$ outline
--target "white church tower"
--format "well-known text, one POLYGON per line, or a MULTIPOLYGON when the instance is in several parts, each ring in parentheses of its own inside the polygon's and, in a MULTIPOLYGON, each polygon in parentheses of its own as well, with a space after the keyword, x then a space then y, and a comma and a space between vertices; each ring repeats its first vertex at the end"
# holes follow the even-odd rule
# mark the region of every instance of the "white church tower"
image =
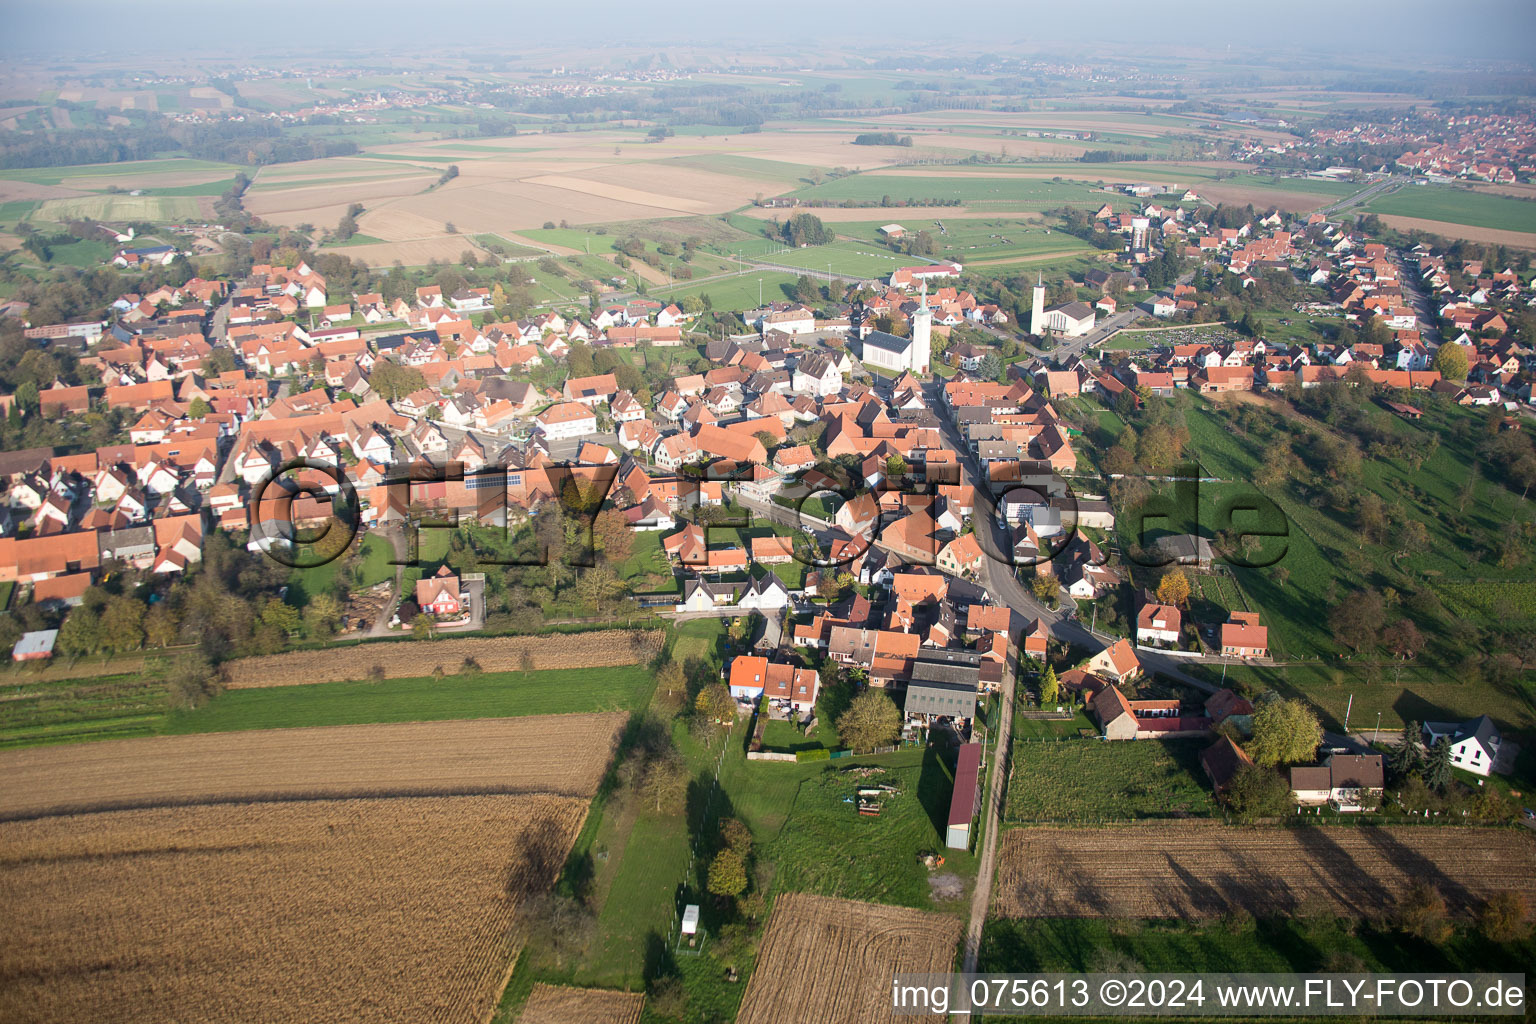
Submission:
POLYGON ((922 290, 919 309, 914 312, 912 318, 912 340, 909 357, 909 368, 913 373, 926 374, 930 371, 931 347, 931 330, 932 314, 927 304, 926 295, 926 279, 922 285, 922 290))
POLYGON ((1033 289, 1030 333, 1035 336, 1042 336, 1045 331, 1045 305, 1046 291, 1043 285, 1043 275, 1037 275, 1037 284, 1033 289))

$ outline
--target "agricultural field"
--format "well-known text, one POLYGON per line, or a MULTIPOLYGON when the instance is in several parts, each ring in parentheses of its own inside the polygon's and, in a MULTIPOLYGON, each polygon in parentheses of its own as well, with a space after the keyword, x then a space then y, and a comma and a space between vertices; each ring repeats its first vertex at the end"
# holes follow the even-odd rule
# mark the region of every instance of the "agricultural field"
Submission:
POLYGON ((803 201, 817 199, 831 201, 849 200, 879 201, 888 196, 896 202, 912 199, 958 201, 966 206, 1013 210, 1041 210, 1066 206, 1096 206, 1114 198, 1100 189, 1081 182, 1064 181, 1060 182, 1026 178, 1004 173, 991 176, 976 174, 945 176, 918 176, 872 172, 835 179, 799 190, 794 194, 803 201))
MULTIPOLYGON (((659 631, 635 632, 614 630, 602 632, 515 637, 480 637, 422 642, 370 644, 355 648, 336 648, 239 659, 225 666, 227 686, 232 689, 301 685, 347 681, 381 675, 386 678, 414 678, 434 665, 446 673, 455 673, 466 659, 471 659, 485 672, 527 671, 540 669, 609 667, 647 662, 660 648, 664 636, 659 631)), ((431 562, 432 557, 423 551, 422 558, 431 562)))
POLYGON ((253 688, 223 691, 200 708, 169 713, 151 727, 164 735, 375 723, 509 717, 635 710, 647 704, 656 682, 648 665, 622 665, 595 671, 588 669, 548 669, 531 672, 462 672, 441 676, 327 683, 308 686, 253 688))
POLYGON ((75 198, 45 200, 33 214, 35 220, 59 222, 86 218, 99 220, 156 222, 182 220, 198 220, 211 210, 194 197, 171 196, 92 195, 75 198))
POLYGON ((1536 202, 1436 185, 1412 185, 1371 199, 1364 208, 1376 213, 1437 221, 1468 226, 1536 234, 1536 202))
POLYGON ((1378 914, 1416 881, 1436 885, 1453 913, 1464 914, 1493 893, 1511 890, 1536 898, 1536 841, 1527 831, 1426 826, 1380 827, 1243 827, 1189 823, 1093 829, 1030 828, 1009 830, 1000 839, 995 911, 1004 917, 1211 918, 1239 908, 1260 916, 1293 913, 1304 902, 1329 905, 1339 916, 1368 917, 1378 914))
POLYGON ((524 937, 516 918, 521 902, 550 885, 588 811, 586 796, 484 795, 207 805, 47 817, 6 824, 0 844, 0 900, 7 909, 7 940, 0 949, 0 1018, 19 1024, 92 1019, 108 1006, 115 1021, 150 1024, 172 1020, 403 1020, 449 1024, 478 1024, 489 1016, 524 937))
MULTIPOLYGON (((86 191, 115 185, 126 190, 196 184, 232 177, 240 168, 235 165, 185 158, 164 159, 50 168, 33 168, 0 170, 0 182, 18 182, 49 186, 59 186, 86 191)), ((0 194, 4 193, 4 186, 0 186, 0 194)))
POLYGON ((985 972, 1084 972, 1131 969, 1153 972, 1295 972, 1353 970, 1383 973, 1398 971, 1521 971, 1536 958, 1536 943, 1531 940, 1494 945, 1468 924, 1458 928, 1448 940, 1435 946, 1383 924, 1364 923, 1337 917, 1314 900, 1297 914, 1257 919, 1247 926, 1236 919, 1126 921, 1100 918, 990 919, 984 928, 978 970, 985 972), (1117 962, 1137 967, 1111 966, 1117 962))
POLYGON ((1158 740, 1112 743, 1086 739, 1042 740, 1019 737, 1014 743, 1005 812, 1007 822, 1092 822, 1210 815, 1214 806, 1197 754, 1203 745, 1200 741, 1158 740))
POLYGON ((959 917, 802 894, 786 894, 776 898, 765 937, 737 1019, 738 1024, 780 1024, 790 1020, 806 1024, 865 1024, 902 1020, 942 1020, 942 1016, 896 1017, 892 1009, 888 979, 893 972, 941 972, 950 969, 962 929, 959 917))
POLYGON ((575 1022, 591 1022, 595 1024, 639 1024, 645 1000, 644 994, 596 989, 584 989, 540 984, 535 985, 518 1020, 518 1024, 571 1024, 575 1022))
POLYGON ((82 745, 34 747, 0 752, 8 787, 0 795, 0 819, 115 808, 357 795, 430 795, 466 792, 534 792, 568 795, 590 794, 606 769, 624 712, 602 714, 531 716, 520 718, 290 729, 107 741, 82 745))

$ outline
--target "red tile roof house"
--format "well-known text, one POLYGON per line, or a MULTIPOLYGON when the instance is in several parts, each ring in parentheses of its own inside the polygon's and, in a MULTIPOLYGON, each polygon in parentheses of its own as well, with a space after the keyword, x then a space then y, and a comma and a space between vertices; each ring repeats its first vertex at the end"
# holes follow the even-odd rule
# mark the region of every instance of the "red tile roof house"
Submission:
POLYGON ((1091 658, 1084 666, 1087 671, 1113 682, 1135 678, 1141 671, 1141 666, 1128 639, 1120 639, 1091 658))
POLYGON ((1178 734, 1194 735, 1209 732, 1210 720, 1203 716, 1186 716, 1182 714, 1180 700, 1128 700, 1116 685, 1110 685, 1101 689, 1091 698, 1090 705, 1101 726, 1103 736, 1110 740, 1129 740, 1155 738, 1178 734))
POLYGON ((757 700, 766 695, 772 704, 780 707, 789 706, 798 711, 808 713, 814 709, 819 690, 819 675, 815 670, 787 664, 770 663, 766 657, 754 656, 739 656, 732 660, 729 675, 729 686, 731 694, 739 699, 757 700))
POLYGON ((1267 627, 1260 625, 1259 612, 1229 612, 1229 621, 1221 626, 1221 640, 1222 655, 1231 657, 1268 659, 1267 627))
POLYGON ((460 615, 464 609, 461 594, 459 577, 444 565, 434 576, 418 580, 416 586, 416 602, 424 613, 441 617, 451 617, 460 615))
POLYGON ((1150 644, 1154 643, 1177 644, 1182 626, 1182 614, 1176 606, 1153 603, 1144 604, 1138 615, 1136 639, 1138 644, 1150 644))

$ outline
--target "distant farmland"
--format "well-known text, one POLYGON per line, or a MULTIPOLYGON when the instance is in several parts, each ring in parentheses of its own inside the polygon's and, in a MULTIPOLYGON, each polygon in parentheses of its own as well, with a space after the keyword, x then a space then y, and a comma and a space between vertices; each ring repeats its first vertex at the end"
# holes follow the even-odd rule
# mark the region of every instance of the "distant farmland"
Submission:
POLYGON ((893 201, 934 199, 960 202, 968 206, 990 206, 1002 209, 1046 209, 1068 205, 1096 205, 1113 198, 1095 186, 1073 181, 1056 182, 1010 175, 985 176, 981 175, 920 177, 875 172, 848 176, 798 190, 794 195, 801 199, 877 201, 888 195, 893 201))

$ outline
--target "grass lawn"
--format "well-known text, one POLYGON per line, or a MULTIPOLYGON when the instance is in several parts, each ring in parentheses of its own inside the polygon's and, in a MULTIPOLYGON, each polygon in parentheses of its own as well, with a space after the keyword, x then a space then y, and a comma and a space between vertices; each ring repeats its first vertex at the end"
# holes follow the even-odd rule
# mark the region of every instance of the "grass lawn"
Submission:
POLYGON ((676 593, 679 589, 679 584, 662 547, 662 536, 667 531, 645 531, 633 534, 633 544, 630 556, 615 567, 619 576, 630 583, 634 593, 676 593))
POLYGON ((81 240, 69 243, 49 246, 51 264, 79 267, 90 267, 105 263, 113 256, 115 250, 112 244, 105 241, 81 240))
POLYGON ((393 547, 385 537, 377 533, 369 533, 362 542, 362 557, 359 573, 360 586, 367 587, 392 579, 396 568, 391 563, 393 556, 393 547))
POLYGON ((395 679, 224 691, 202 708, 167 716, 162 732, 174 734, 389 722, 427 721, 638 709, 648 703, 655 681, 645 666, 623 666, 601 670, 571 669, 395 679))
POLYGON ((800 275, 782 271, 749 272, 703 283, 676 285, 672 287, 651 286, 647 293, 650 297, 675 301, 690 295, 707 295, 716 309, 748 309, 758 306, 760 294, 762 302, 783 301, 792 297, 795 285, 800 275))
MULTIPOLYGON (((1479 678, 1473 679, 1421 665, 1394 665, 1383 667, 1381 682, 1368 683, 1360 666, 1314 664, 1282 666, 1229 666, 1226 676, 1227 683, 1256 694, 1272 689, 1288 697, 1301 696, 1313 705, 1326 729, 1342 731, 1347 707, 1350 731, 1370 734, 1376 725, 1379 711, 1382 734, 1399 731, 1406 721, 1460 721, 1488 713, 1503 731, 1536 732, 1536 696, 1527 682, 1499 685, 1479 678)), ((1191 673, 1215 682, 1221 679, 1220 667, 1193 666, 1191 673)))
MULTIPOLYGON (((290 568, 288 583, 289 590, 285 599, 288 604, 298 608, 304 608, 318 594, 333 592, 343 559, 339 557, 319 565, 307 568, 290 568)), ((300 557, 309 558, 308 552, 303 552, 300 557)))
MULTIPOLYGON (((1396 520, 1412 518, 1424 524, 1430 543, 1408 553, 1398 551, 1396 525, 1381 545, 1363 541, 1351 515, 1330 505, 1309 432, 1334 433, 1333 429, 1274 400, 1240 417, 1233 407, 1181 392, 1172 399, 1191 438, 1186 453, 1198 460, 1204 473, 1230 482, 1200 485, 1198 510, 1179 507, 1180 522, 1151 524, 1175 533, 1191 528, 1196 518, 1208 536, 1220 531, 1222 507, 1239 498, 1262 494, 1276 502, 1287 520, 1283 555, 1271 567, 1234 570, 1238 584, 1270 628, 1271 649, 1277 659, 1326 658, 1341 654, 1329 631, 1327 611, 1356 588, 1391 586, 1403 593, 1418 588, 1440 591, 1440 599, 1468 614, 1457 586, 1466 581, 1514 586, 1526 582, 1520 567, 1502 567, 1497 564, 1498 536, 1504 524, 1522 517, 1520 497, 1482 470, 1464 512, 1458 510, 1460 494, 1467 485, 1485 417, 1426 395, 1416 399, 1426 411, 1423 420, 1408 424, 1368 401, 1356 407, 1369 427, 1412 451, 1429 453, 1417 470, 1404 458, 1365 458, 1357 489, 1375 494, 1396 520), (1282 445, 1298 459, 1297 468, 1285 484, 1262 489, 1253 483, 1267 446, 1282 445)), ((1449 665, 1463 653, 1449 645, 1444 610, 1415 615, 1430 644, 1427 655, 1449 665)), ((1533 621, 1535 604, 1521 593, 1485 617, 1473 607, 1474 619, 1488 625, 1508 623, 1511 610, 1523 621, 1533 621)), ((1123 515, 1117 524, 1123 545, 1133 539, 1136 517, 1123 515)))
POLYGON ((1209 814, 1214 806, 1197 758, 1204 743, 1198 740, 1109 742, 1097 740, 1032 741, 1022 738, 1014 743, 1005 815, 1010 822, 1041 821, 1090 822, 1209 814))
MULTIPOLYGON (((918 859, 922 853, 942 852, 946 858, 944 869, 968 881, 974 877, 976 859, 967 852, 944 848, 944 832, 953 785, 952 767, 936 748, 904 750, 888 756, 895 764, 910 763, 873 775, 861 770, 848 771, 822 762, 815 773, 802 779, 786 820, 765 852, 774 864, 775 891, 804 892, 920 908, 963 911, 964 899, 938 905, 931 897, 928 871, 918 859), (860 816, 854 803, 845 802, 860 785, 896 785, 898 794, 883 799, 879 817, 860 816)), ((760 762, 746 767, 775 772, 789 769, 800 775, 802 767, 760 762)))

